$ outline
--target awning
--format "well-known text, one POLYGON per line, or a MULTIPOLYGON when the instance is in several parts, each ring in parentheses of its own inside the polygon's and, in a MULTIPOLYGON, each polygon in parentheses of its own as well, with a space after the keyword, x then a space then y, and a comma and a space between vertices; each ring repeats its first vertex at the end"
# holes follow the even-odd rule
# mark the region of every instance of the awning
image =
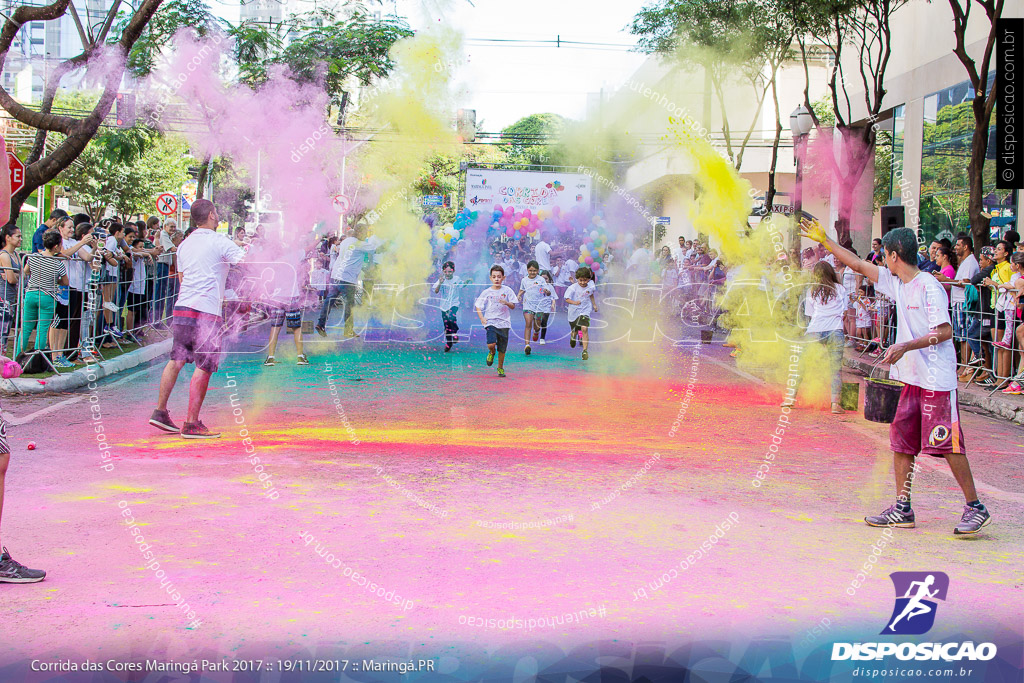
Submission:
POLYGON ((37 213, 38 209, 32 205, 22 204, 20 211, 21 213, 28 212, 37 213))

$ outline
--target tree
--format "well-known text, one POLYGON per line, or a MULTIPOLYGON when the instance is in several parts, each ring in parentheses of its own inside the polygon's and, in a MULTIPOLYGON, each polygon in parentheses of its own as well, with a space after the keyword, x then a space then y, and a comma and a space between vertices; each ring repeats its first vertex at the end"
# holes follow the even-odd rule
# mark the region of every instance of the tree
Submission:
POLYGON ((997 90, 995 82, 989 83, 989 77, 993 52, 997 36, 997 23, 1003 14, 1004 0, 948 0, 953 13, 956 44, 954 53, 966 69, 975 94, 971 104, 975 122, 968 166, 969 192, 968 213, 972 237, 975 245, 986 245, 989 241, 989 219, 982 214, 984 193, 983 182, 983 172, 987 154, 990 122, 994 107, 997 90), (971 10, 976 3, 983 9, 989 22, 989 31, 980 67, 966 51, 965 35, 971 10))
MULTIPOLYGON (((11 197, 11 219, 15 221, 26 198, 39 187, 54 178, 71 164, 85 149, 110 111, 126 68, 128 55, 149 21, 164 0, 142 0, 121 28, 118 40, 107 43, 108 36, 120 3, 114 2, 100 30, 93 32, 91 25, 88 31, 76 20, 83 46, 83 53, 57 64, 47 79, 39 112, 16 101, 5 88, 0 87, 0 105, 15 119, 38 130, 33 148, 26 161, 25 186, 11 197), (69 74, 85 66, 91 58, 99 55, 102 50, 109 58, 104 60, 106 67, 102 77, 102 92, 91 112, 83 117, 53 114, 52 110, 54 98, 62 80, 69 74), (66 137, 48 154, 44 154, 46 137, 49 132, 61 133, 66 137)), ((22 26, 31 22, 55 21, 70 9, 75 19, 79 17, 70 0, 57 0, 52 4, 40 6, 20 5, 5 21, 0 34, 0 71, 5 64, 12 42, 22 26)))
POLYGON ((816 114, 810 99, 809 61, 814 58, 809 49, 809 36, 823 45, 832 64, 827 85, 831 96, 835 127, 841 138, 838 155, 829 154, 827 160, 832 175, 839 187, 837 239, 844 246, 851 247, 850 227, 854 209, 855 191, 869 162, 873 162, 876 127, 871 124, 879 118, 885 93, 884 80, 891 53, 892 40, 890 22, 892 14, 905 4, 906 0, 784 0, 787 12, 792 16, 798 29, 797 35, 805 72, 804 104, 811 115, 819 135, 825 134, 825 127, 816 114), (849 88, 862 88, 867 120, 859 122, 853 120, 851 94, 858 92, 849 88), (842 62, 852 51, 857 68, 855 85, 848 86, 842 62))
MULTIPOLYGON (((141 78, 151 74, 162 52, 167 49, 176 33, 183 28, 192 29, 200 38, 207 35, 218 25, 218 20, 212 13, 209 6, 202 0, 170 0, 156 11, 143 32, 130 51, 128 57, 128 68, 135 77, 141 78)), ((126 17, 119 25, 119 29, 124 29, 130 19, 126 17)))
POLYGON ((557 147, 557 143, 565 132, 567 127, 567 121, 559 115, 550 113, 528 115, 501 130, 503 141, 507 144, 506 153, 508 157, 508 163, 535 166, 554 166, 565 160, 561 149, 557 147))

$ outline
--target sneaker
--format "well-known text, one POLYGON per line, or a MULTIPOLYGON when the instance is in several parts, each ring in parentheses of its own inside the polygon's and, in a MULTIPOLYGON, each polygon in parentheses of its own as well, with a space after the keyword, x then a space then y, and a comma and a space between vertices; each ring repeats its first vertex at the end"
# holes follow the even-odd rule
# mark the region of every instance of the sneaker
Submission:
POLYGON ((498 368, 497 372, 498 376, 498 377, 505 378, 506 376, 505 370, 502 368, 498 368))
POLYGON ((219 438, 222 434, 212 432, 200 421, 193 423, 185 422, 180 431, 181 436, 186 439, 204 439, 219 438))
POLYGON ((6 547, 3 547, 0 556, 0 582, 11 583, 32 583, 42 581, 47 573, 42 570, 36 570, 30 569, 13 560, 6 547))
POLYGON ((1024 388, 1020 383, 1016 381, 1012 381, 1001 393, 1011 395, 1020 395, 1024 392, 1024 388))
POLYGON ((845 410, 841 407, 839 403, 831 403, 831 414, 844 414, 845 410))
POLYGON ((545 345, 546 343, 545 338, 544 340, 543 338, 539 340, 539 344, 541 345, 545 345))
POLYGON ((171 433, 178 433, 181 431, 179 427, 173 423, 168 411, 156 409, 153 412, 149 420, 149 424, 163 431, 171 433))
POLYGON ((302 366, 306 366, 311 365, 306 355, 302 354, 297 356, 297 365, 302 366))
POLYGON ((525 347, 525 355, 529 356, 530 354, 531 356, 531 348, 529 344, 528 343, 525 347))
POLYGON ((987 376, 983 378, 976 381, 975 384, 980 387, 987 388, 991 388, 996 386, 996 384, 991 376, 987 376))
POLYGON ((960 523, 954 528, 954 535, 965 535, 976 534, 985 526, 991 522, 991 514, 986 510, 981 510, 969 505, 965 505, 963 514, 960 523))
POLYGON ((975 356, 968 363, 968 365, 973 366, 979 366, 984 364, 984 358, 975 356))
POLYGON ((486 365, 488 366, 492 366, 493 364, 494 358, 495 356, 495 352, 491 351, 492 352, 489 352, 486 358, 486 365))
POLYGON ((316 325, 314 329, 318 335, 319 334, 322 338, 327 336, 326 331, 324 327, 320 325, 316 325))
POLYGON ((576 337, 574 332, 571 332, 569 342, 571 348, 575 348, 576 344, 576 337))
POLYGON ((105 325, 103 331, 108 334, 118 339, 122 339, 123 334, 120 330, 113 326, 105 325))
POLYGON ((268 356, 263 364, 265 366, 273 366, 276 364, 274 356, 268 356))
POLYGON ((1010 349, 1012 348, 1010 344, 1002 341, 994 342, 994 346, 1004 349, 1010 349))
POLYGON ((452 343, 450 341, 445 344, 444 351, 446 353, 450 352, 450 351, 452 347, 452 343))
POLYGON ((358 338, 359 336, 358 334, 351 330, 349 330, 344 332, 343 337, 344 339, 358 338))
POLYGON ((915 516, 913 510, 902 512, 897 509, 896 505, 892 505, 879 515, 865 517, 864 520, 869 526, 876 527, 882 527, 891 526, 899 528, 915 528, 915 516))
POLYGON ((582 360, 588 360, 589 356, 588 352, 585 349, 582 353, 582 360))
POLYGON ((72 368, 76 365, 70 361, 62 354, 53 361, 55 368, 72 368))
POLYGON ((534 330, 532 336, 532 341, 536 342, 539 338, 539 332, 538 330, 534 330))

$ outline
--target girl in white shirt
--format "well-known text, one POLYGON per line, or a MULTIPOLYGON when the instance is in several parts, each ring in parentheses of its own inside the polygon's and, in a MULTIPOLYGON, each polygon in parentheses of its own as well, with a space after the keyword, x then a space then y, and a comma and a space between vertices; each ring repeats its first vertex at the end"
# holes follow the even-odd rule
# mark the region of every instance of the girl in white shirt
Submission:
MULTIPOLYGON (((840 283, 833 267, 826 261, 820 261, 814 266, 813 273, 814 282, 805 300, 805 313, 810 319, 806 332, 811 339, 819 342, 825 346, 830 360, 831 386, 831 409, 833 414, 841 414, 843 411, 839 404, 842 380, 841 375, 844 343, 843 318, 849 304, 849 293, 840 283)), ((788 391, 782 406, 792 406, 795 402, 795 398, 803 372, 794 387, 788 391)))

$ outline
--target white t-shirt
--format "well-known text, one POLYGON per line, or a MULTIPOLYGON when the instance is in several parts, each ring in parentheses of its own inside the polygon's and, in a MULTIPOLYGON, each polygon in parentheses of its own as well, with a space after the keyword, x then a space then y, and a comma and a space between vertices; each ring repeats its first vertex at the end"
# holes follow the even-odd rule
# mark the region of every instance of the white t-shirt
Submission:
MULTIPOLYGON (((885 268, 880 268, 875 291, 894 300, 896 305, 897 330, 896 343, 905 343, 926 335, 943 324, 949 324, 948 298, 944 289, 929 273, 920 272, 910 283, 904 283, 885 268)), ((951 339, 937 345, 906 352, 890 369, 890 377, 905 383, 935 391, 951 391, 957 388, 955 347, 951 339)))
POLYGON ((568 304, 568 320, 571 322, 581 316, 590 316, 593 312, 593 304, 590 298, 592 294, 597 290, 594 281, 589 281, 585 288, 576 283, 571 284, 564 294, 563 298, 567 300, 571 299, 581 302, 578 304, 568 304))
POLYGON ((132 259, 133 267, 133 276, 132 283, 129 288, 129 292, 135 294, 144 294, 146 290, 146 260, 143 256, 133 255, 132 259))
POLYGON ((518 303, 518 298, 513 290, 504 284, 497 289, 489 287, 478 296, 475 302, 475 308, 480 309, 484 317, 486 326, 491 326, 501 329, 511 329, 511 309, 502 303, 502 299, 514 304, 518 303))
MULTIPOLYGON (((973 254, 969 254, 960 264, 953 279, 960 280, 969 280, 979 273, 980 269, 979 263, 973 254)), ((954 285, 950 287, 950 299, 952 304, 962 304, 966 303, 966 295, 964 287, 959 287, 954 285)))
POLYGON ((208 229, 197 229, 180 243, 178 250, 178 272, 182 274, 181 288, 176 305, 217 316, 221 315, 226 279, 230 265, 241 261, 245 254, 244 250, 238 246, 223 233, 218 233, 208 229))
POLYGON ((69 286, 76 291, 84 292, 88 274, 89 264, 81 258, 82 255, 89 256, 92 254, 92 249, 88 245, 83 245, 72 257, 68 268, 69 286))
POLYGON ((554 286, 549 284, 542 276, 539 275, 533 278, 526 277, 522 281, 520 288, 524 293, 524 310, 536 312, 550 312, 551 308, 551 296, 554 295, 554 286), (546 307, 544 303, 547 298, 546 307))
POLYGON ((867 328, 871 326, 871 318, 869 310, 863 301, 859 300, 855 302, 854 306, 856 313, 856 326, 859 328, 867 328))
POLYGON ((548 283, 545 279, 544 286, 540 288, 541 295, 536 304, 534 310, 540 313, 549 313, 553 312, 553 302, 559 298, 556 288, 553 283, 548 283))
POLYGON ((436 289, 440 283, 437 295, 440 299, 440 309, 443 311, 448 311, 458 306, 460 302, 460 297, 459 293, 460 285, 453 275, 452 279, 447 279, 443 276, 433 285, 436 289))
MULTIPOLYGON (((104 247, 112 256, 117 255, 122 255, 123 253, 118 241, 114 236, 110 235, 105 241, 104 247)), ((118 271, 119 265, 112 265, 107 261, 105 265, 108 275, 115 278, 118 276, 118 271)))
POLYGON ((325 293, 326 291, 330 273, 326 268, 318 268, 311 271, 309 284, 319 293, 325 293))
POLYGON ((575 277, 575 271, 579 268, 575 261, 568 260, 559 268, 559 272, 555 276, 555 284, 559 286, 567 286, 573 282, 575 277))
POLYGON ((551 262, 550 258, 551 248, 546 242, 542 240, 535 247, 535 258, 538 263, 541 270, 550 270, 551 266, 551 262))
MULTIPOLYGON (((844 269, 842 277, 842 286, 846 289, 848 294, 857 291, 856 282, 858 274, 850 268, 848 267, 844 269)), ((853 308, 853 304, 847 299, 846 308, 853 308)))
POLYGON ((848 291, 843 285, 837 285, 835 289, 835 296, 825 304, 811 293, 806 296, 804 308, 806 314, 810 319, 806 333, 814 333, 825 332, 843 329, 843 315, 849 304, 848 291))
POLYGON ((349 236, 340 243, 339 255, 332 268, 331 279, 349 283, 356 283, 365 261, 365 254, 374 252, 381 242, 375 237, 371 237, 364 242, 353 236, 349 236))
POLYGON ((174 244, 170 234, 165 230, 161 229, 159 233, 159 244, 164 250, 157 258, 157 262, 169 265, 173 262, 174 254, 174 244))

